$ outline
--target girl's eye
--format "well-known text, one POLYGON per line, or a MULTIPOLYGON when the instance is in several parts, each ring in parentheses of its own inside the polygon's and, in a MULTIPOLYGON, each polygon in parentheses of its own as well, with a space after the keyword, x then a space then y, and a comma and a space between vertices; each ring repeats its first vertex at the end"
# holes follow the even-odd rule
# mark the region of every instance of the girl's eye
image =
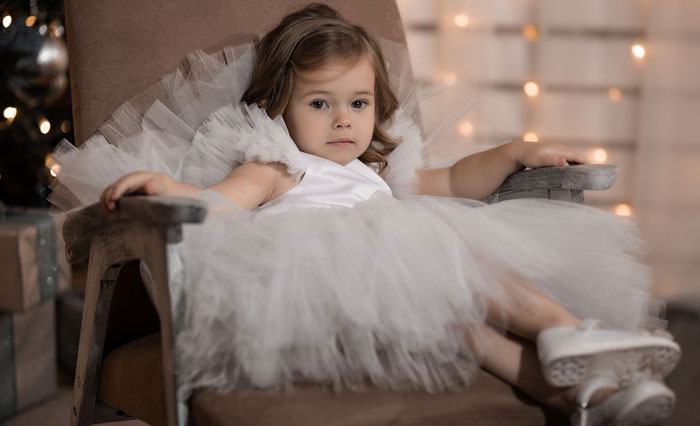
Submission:
POLYGON ((315 100, 317 101, 312 101, 310 104, 311 107, 315 109, 324 109, 328 108, 328 106, 326 102, 321 100, 315 100))
POLYGON ((357 100, 359 101, 355 101, 352 103, 352 107, 357 109, 361 109, 365 108, 368 104, 368 102, 363 100, 357 100))

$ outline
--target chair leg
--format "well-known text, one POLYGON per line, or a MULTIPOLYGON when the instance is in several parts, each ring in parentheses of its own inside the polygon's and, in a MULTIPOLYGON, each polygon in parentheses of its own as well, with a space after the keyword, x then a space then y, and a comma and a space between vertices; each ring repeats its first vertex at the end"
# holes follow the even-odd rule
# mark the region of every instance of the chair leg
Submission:
POLYGON ((106 257, 107 252, 105 243, 98 237, 93 240, 89 262, 85 302, 81 326, 80 340, 74 385, 73 401, 70 426, 87 426, 92 425, 96 399, 97 383, 103 352, 106 329, 114 287, 122 265, 108 265, 106 257))

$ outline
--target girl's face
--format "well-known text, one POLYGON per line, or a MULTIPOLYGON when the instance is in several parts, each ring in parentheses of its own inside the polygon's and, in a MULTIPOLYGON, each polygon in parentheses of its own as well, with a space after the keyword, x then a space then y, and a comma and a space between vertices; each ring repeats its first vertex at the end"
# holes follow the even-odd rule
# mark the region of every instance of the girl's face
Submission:
POLYGON ((339 63, 332 63, 317 70, 298 73, 293 84, 291 98, 283 115, 291 136, 300 150, 344 165, 358 158, 368 147, 372 138, 375 120, 374 71, 369 61, 364 57, 355 64, 339 63))

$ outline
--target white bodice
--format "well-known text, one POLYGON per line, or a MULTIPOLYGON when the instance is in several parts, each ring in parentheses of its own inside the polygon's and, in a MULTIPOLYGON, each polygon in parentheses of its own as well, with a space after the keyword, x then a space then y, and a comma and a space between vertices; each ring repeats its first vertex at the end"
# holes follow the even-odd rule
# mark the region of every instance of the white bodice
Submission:
POLYGON ((359 201, 370 200, 378 191, 392 196, 392 191, 386 182, 373 170, 357 159, 343 166, 330 160, 302 152, 302 156, 306 163, 306 171, 300 183, 287 192, 268 202, 258 207, 256 211, 264 211, 265 215, 280 213, 294 208, 305 207, 320 207, 343 206, 350 207, 359 201))

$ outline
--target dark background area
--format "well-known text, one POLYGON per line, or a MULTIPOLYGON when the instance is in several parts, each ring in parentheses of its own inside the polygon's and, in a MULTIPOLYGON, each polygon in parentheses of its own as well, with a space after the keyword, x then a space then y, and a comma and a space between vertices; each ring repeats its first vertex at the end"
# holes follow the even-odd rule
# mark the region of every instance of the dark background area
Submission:
POLYGON ((7 205, 49 207, 46 199, 53 176, 59 169, 53 162, 50 154, 61 139, 73 140, 71 104, 68 70, 68 56, 65 39, 64 1, 60 0, 34 0, 30 1, 7 1, 0 3, 0 114, 0 201, 7 205))

